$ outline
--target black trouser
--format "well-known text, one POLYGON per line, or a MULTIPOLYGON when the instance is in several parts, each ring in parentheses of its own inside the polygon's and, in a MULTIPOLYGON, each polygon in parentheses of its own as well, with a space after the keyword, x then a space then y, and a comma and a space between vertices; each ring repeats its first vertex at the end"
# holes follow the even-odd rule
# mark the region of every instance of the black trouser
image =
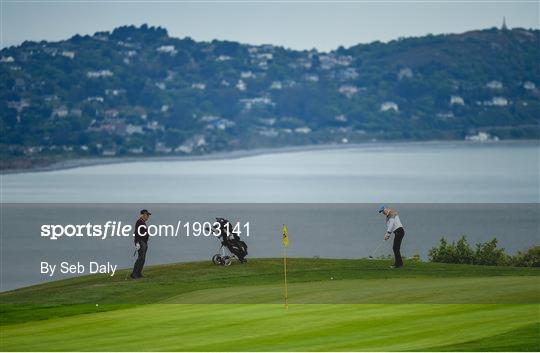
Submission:
POLYGON ((142 271, 145 263, 145 259, 147 250, 148 247, 146 242, 141 241, 139 242, 140 246, 140 247, 138 251, 138 256, 136 261, 134 265, 133 271, 131 275, 131 277, 141 277, 142 275, 142 271))
POLYGON ((400 227, 394 231, 394 235, 393 250, 395 258, 394 266, 399 267, 403 266, 403 261, 400 253, 400 249, 403 238, 405 234, 404 228, 400 227))

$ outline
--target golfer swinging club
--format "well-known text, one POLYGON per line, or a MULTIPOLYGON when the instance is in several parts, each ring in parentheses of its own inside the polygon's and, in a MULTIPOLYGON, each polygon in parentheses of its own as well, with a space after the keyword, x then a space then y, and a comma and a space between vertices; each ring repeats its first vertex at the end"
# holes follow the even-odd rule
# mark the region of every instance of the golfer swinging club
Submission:
POLYGON ((135 227, 134 236, 135 248, 138 253, 138 256, 136 261, 132 272, 129 278, 136 279, 144 277, 142 273, 143 268, 145 263, 145 259, 148 246, 147 247, 148 238, 146 222, 147 222, 151 214, 148 210, 144 209, 140 211, 140 216, 136 223, 135 227))
POLYGON ((398 213, 394 210, 383 205, 379 207, 378 212, 386 216, 386 232, 384 236, 384 240, 388 240, 393 232, 394 234, 393 250, 395 259, 394 264, 390 268, 394 269, 399 268, 403 266, 403 261, 400 253, 400 249, 401 245, 405 232, 403 226, 401 222, 398 213))

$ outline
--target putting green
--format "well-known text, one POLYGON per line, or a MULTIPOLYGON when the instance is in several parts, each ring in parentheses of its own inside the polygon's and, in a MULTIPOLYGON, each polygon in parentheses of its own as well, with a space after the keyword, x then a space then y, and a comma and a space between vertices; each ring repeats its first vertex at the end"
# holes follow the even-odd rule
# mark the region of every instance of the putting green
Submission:
POLYGON ((377 351, 429 350, 494 336, 539 322, 538 305, 446 304, 314 304, 290 305, 287 310, 280 304, 151 304, 133 308, 8 326, 2 328, 2 349, 10 351, 59 351, 99 350, 162 351, 266 351, 270 350, 289 351, 377 351))
POLYGON ((441 351, 446 350, 463 351, 486 350, 515 351, 540 351, 540 279, 538 269, 419 263, 407 263, 405 269, 388 270, 386 261, 307 259, 290 259, 289 309, 282 304, 282 264, 280 259, 266 259, 224 268, 205 263, 176 264, 150 267, 145 271, 148 278, 136 281, 124 281, 125 270, 114 278, 106 276, 86 276, 0 293, 0 350, 5 351, 377 351, 441 351))

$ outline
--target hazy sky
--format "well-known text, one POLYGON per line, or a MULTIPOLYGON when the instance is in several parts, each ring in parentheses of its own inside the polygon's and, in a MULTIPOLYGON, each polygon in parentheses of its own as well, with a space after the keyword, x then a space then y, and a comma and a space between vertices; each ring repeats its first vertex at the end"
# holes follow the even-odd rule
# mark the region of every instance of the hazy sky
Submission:
POLYGON ((226 39, 254 44, 269 43, 297 49, 311 49, 328 50, 376 40, 386 41, 402 37, 424 35, 428 33, 458 33, 470 30, 500 26, 505 15, 509 27, 540 28, 539 1, 466 1, 427 1, 423 0, 409 1, 248 1, 176 1, 172 0, 152 1, 95 0, 79 1, 1 0, 1 47, 18 44, 26 40, 57 40, 66 39, 76 34, 92 34, 97 31, 111 30, 118 26, 144 23, 165 27, 171 36, 180 37, 189 36, 196 40, 226 39))

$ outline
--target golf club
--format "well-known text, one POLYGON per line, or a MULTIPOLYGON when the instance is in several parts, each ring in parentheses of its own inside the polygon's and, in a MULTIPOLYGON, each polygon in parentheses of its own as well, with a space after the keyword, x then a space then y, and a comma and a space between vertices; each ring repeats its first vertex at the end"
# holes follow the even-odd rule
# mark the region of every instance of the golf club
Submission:
POLYGON ((383 241, 379 243, 379 244, 374 250, 368 258, 371 259, 375 258, 373 257, 379 248, 384 244, 384 239, 383 241))
MULTIPOLYGON (((127 270, 125 278, 124 280, 128 280, 127 279, 130 273, 128 268, 128 272, 127 270)), ((133 256, 134 258, 137 252, 137 250, 135 250, 133 254, 133 256)), ((131 261, 131 256, 130 259, 131 261)))

